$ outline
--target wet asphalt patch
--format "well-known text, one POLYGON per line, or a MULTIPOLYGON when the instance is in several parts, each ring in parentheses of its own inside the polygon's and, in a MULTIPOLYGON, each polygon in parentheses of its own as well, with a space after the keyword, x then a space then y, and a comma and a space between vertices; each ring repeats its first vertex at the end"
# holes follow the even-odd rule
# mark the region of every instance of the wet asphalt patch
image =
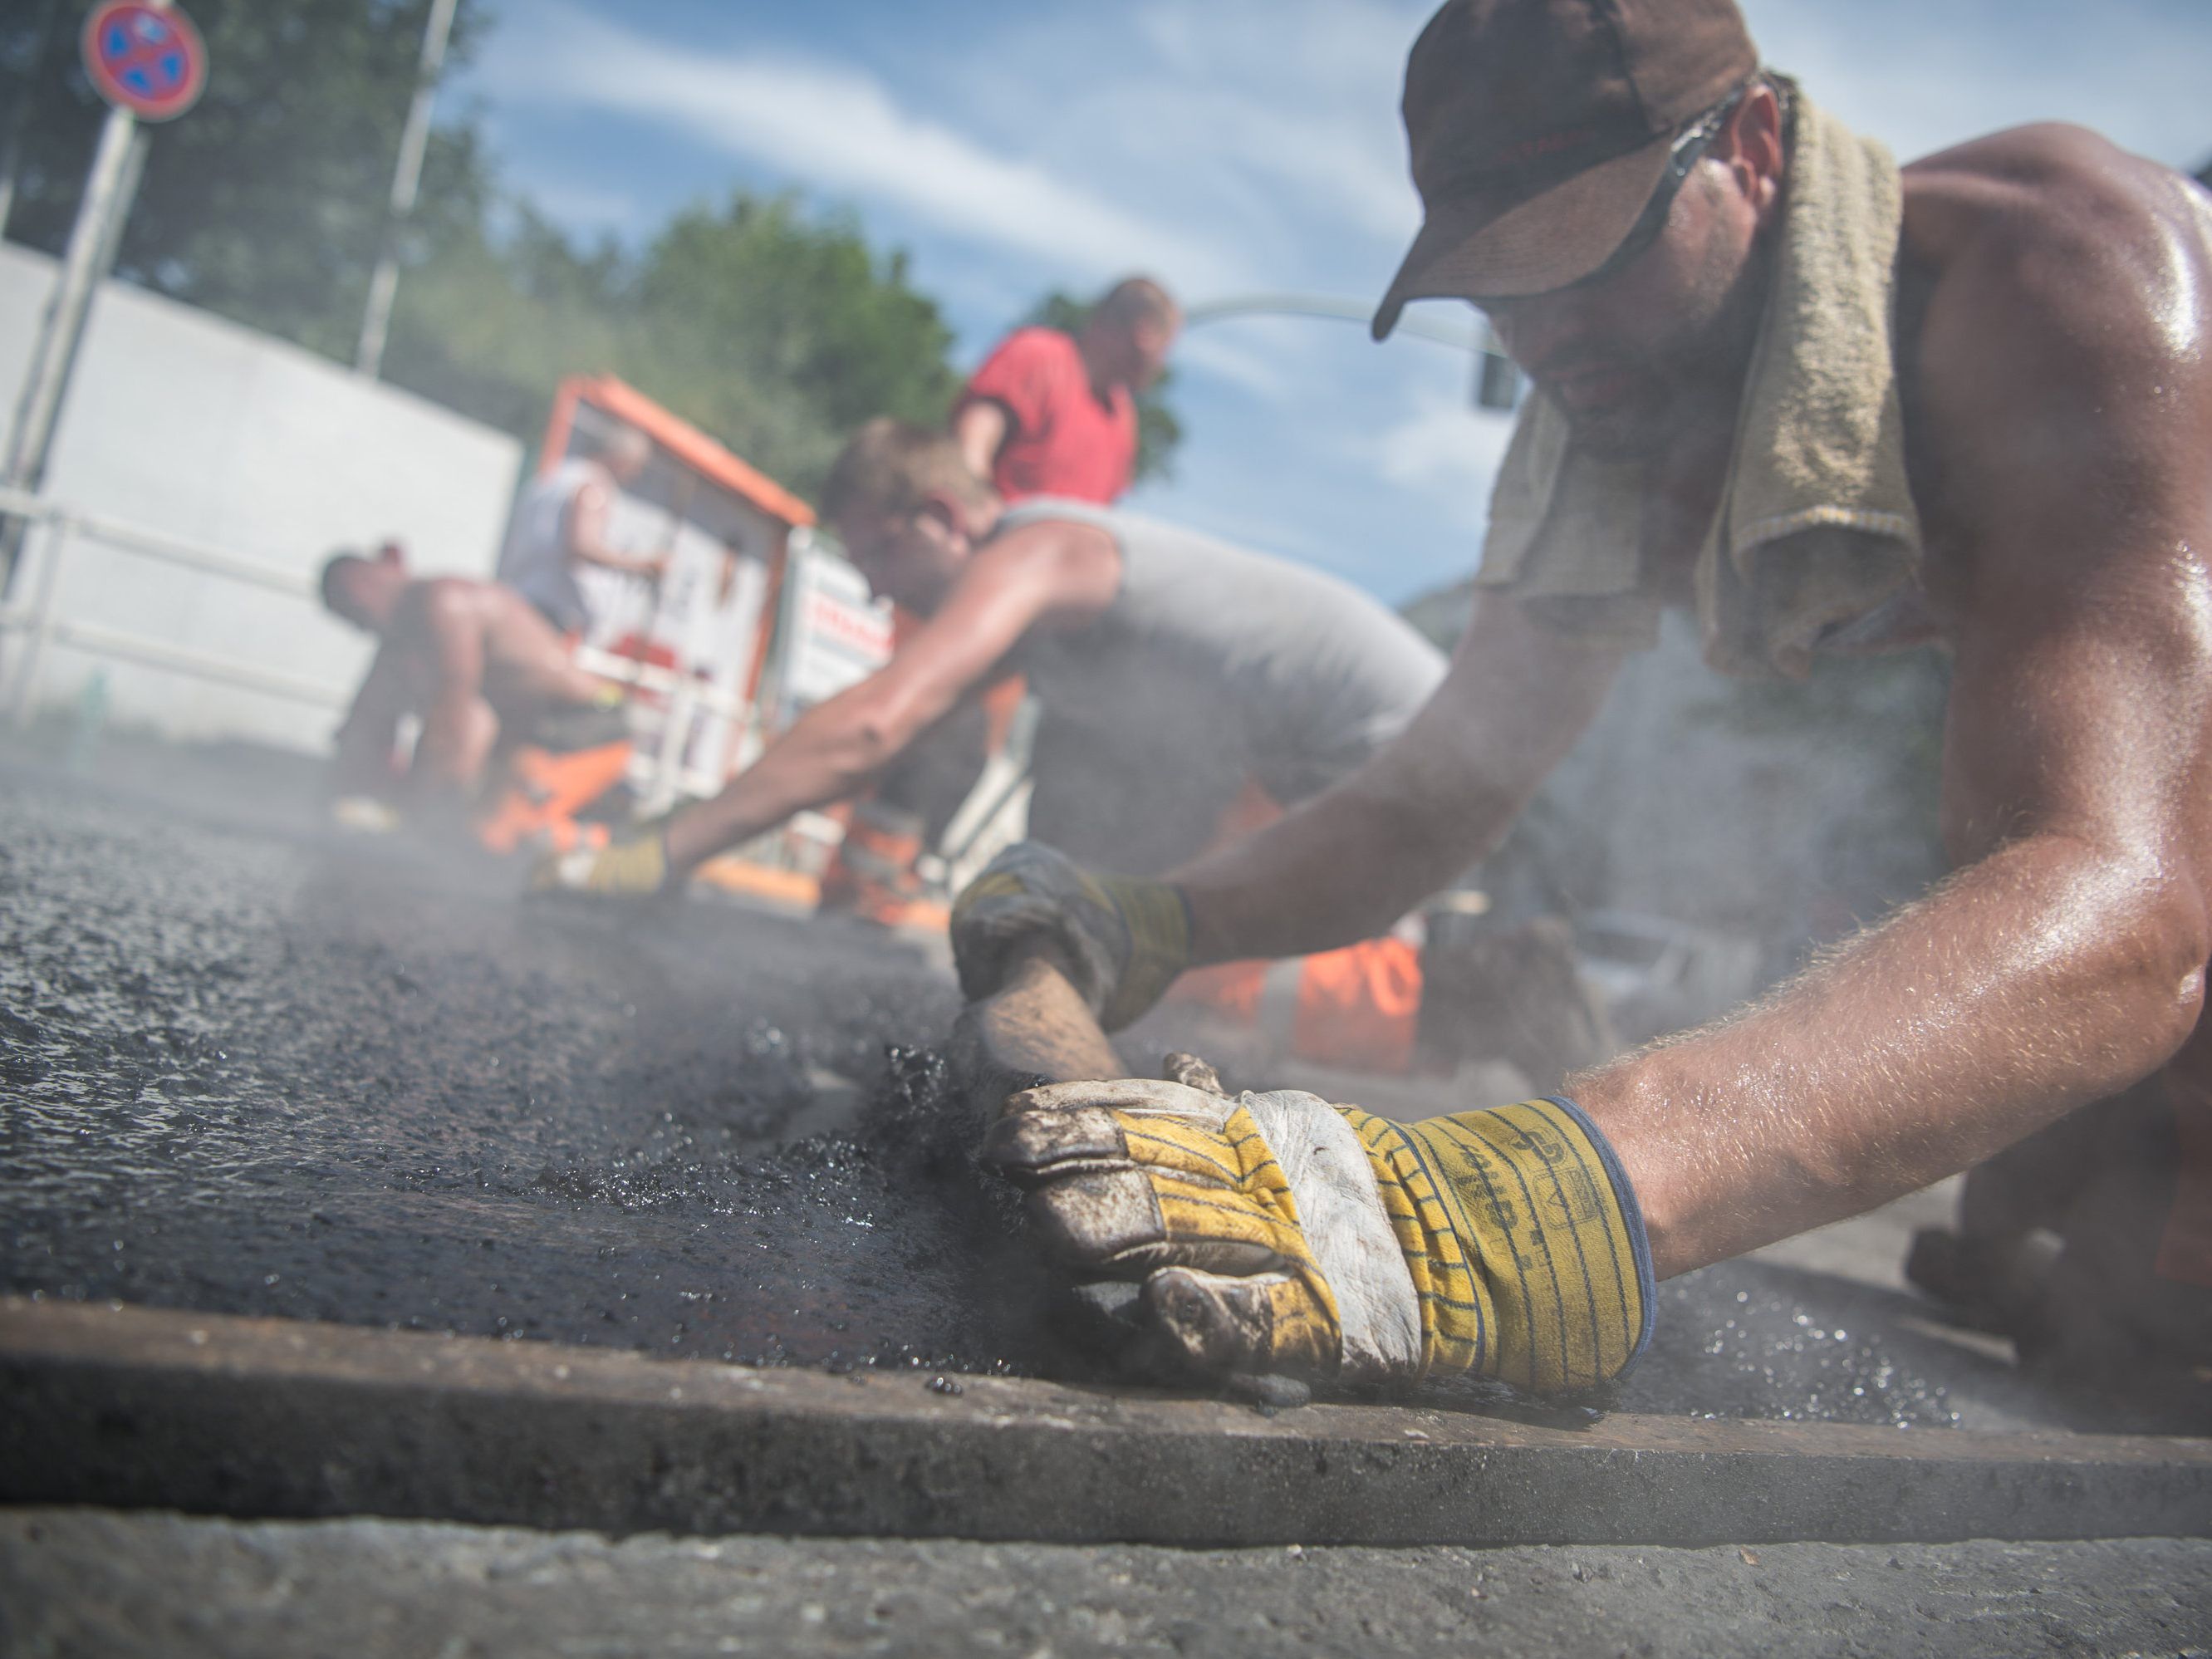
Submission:
MULTIPOLYGON (((1049 1373, 1073 1363, 1047 1336, 1033 1261, 967 1154, 975 1133, 936 1053, 957 1006, 951 980, 880 936, 694 902, 641 915, 520 900, 512 873, 322 835, 299 774, 265 765, 246 786, 169 753, 157 784, 91 782, 33 765, 0 770, 0 1291, 629 1347, 757 1364, 1049 1373)), ((2066 1418, 2000 1362, 1914 1333, 1911 1298, 1759 1262, 1730 1263, 1662 1285, 1654 1351, 1610 1402, 1636 1412, 1996 1426, 2066 1418)))

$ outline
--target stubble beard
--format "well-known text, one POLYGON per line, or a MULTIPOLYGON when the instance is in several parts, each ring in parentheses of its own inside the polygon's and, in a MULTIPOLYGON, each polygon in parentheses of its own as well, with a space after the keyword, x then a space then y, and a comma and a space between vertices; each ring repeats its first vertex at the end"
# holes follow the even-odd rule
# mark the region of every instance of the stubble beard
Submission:
POLYGON ((1638 380, 1638 392, 1616 408, 1583 413, 1565 410, 1573 445, 1601 462, 1647 462, 1678 447, 1712 442, 1723 425, 1731 434, 1766 304, 1771 258, 1765 238, 1759 239, 1733 271, 1716 268, 1693 286, 1683 308, 1686 318, 1676 331, 1643 353, 1629 365, 1638 380))

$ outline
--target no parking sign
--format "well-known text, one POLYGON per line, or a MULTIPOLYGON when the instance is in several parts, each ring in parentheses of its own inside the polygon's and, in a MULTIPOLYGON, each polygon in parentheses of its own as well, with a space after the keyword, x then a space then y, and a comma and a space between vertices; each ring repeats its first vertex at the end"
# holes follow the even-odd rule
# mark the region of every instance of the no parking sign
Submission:
POLYGON ((158 7, 142 0, 105 0, 88 16, 80 46, 86 73, 103 98, 143 121, 168 121, 185 112, 198 100, 205 82, 205 50, 198 31, 181 10, 173 6, 158 7))

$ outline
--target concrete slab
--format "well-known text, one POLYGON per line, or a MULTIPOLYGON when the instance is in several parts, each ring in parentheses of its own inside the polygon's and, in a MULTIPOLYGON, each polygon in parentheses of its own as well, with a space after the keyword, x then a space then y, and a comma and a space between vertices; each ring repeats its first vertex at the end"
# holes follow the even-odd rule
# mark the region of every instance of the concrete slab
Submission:
POLYGON ((529 1659, 609 1659, 609 1656, 981 1654, 1157 1659, 1508 1654, 1524 1659, 1634 1654, 1650 1659, 1743 1659, 1779 1652, 1819 1659, 1890 1654, 2020 1656, 2202 1653, 2212 1634, 2212 1544, 2167 1540, 1897 1546, 1773 1545, 1674 1550, 1630 1547, 1192 1549, 752 1537, 705 1540, 368 1521, 244 1524, 178 1516, 40 1509, 0 1512, 0 1651, 47 1655, 159 1654, 165 1659, 529 1656, 529 1659))
POLYGON ((1176 1543, 1668 1543, 2212 1535, 2212 1441, 2039 1432, 1909 1431, 1845 1424, 1715 1423, 1620 1414, 1562 1425, 1425 1407, 1332 1404, 1271 1415, 1219 1401, 1012 1379, 758 1370, 574 1348, 12 1298, 0 1303, 0 1501, 167 1508, 258 1517, 367 1514, 614 1531, 744 1532, 1176 1543))

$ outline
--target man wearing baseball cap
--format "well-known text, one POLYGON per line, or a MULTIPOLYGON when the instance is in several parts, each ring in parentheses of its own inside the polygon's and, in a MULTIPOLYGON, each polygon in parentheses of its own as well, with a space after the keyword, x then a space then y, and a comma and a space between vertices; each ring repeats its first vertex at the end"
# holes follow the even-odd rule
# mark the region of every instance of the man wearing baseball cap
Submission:
POLYGON ((1449 0, 1412 49, 1402 105, 1425 219, 1375 318, 1379 337, 1413 300, 1477 305, 1534 386, 1497 485, 1474 615, 1447 681, 1404 736, 1346 782, 1253 837, 1149 884, 1106 884, 1034 847, 981 878, 955 913, 955 939, 971 990, 988 988, 1024 931, 1053 933, 1098 1005, 1127 1015, 1188 963, 1315 951, 1370 931, 1492 848, 1671 605, 1692 613, 1709 662, 1730 674, 1802 675, 1818 654, 1941 641, 1954 663, 1942 766, 1949 878, 1736 1017, 1570 1079, 1561 1096, 1400 1126, 1289 1091, 1232 1100, 1176 1082, 1073 1083, 1014 1097, 990 1144, 1092 1304, 1153 1364, 1185 1376, 1295 1370, 1351 1380, 1468 1371, 1564 1389, 1619 1376, 1648 1336, 1656 1280, 1866 1209, 1989 1158, 1947 1267, 1983 1287, 2023 1349, 2112 1376, 2162 1366, 2198 1390, 2212 1345, 2212 1042, 2203 1017, 2212 903, 2212 202, 2191 183, 2077 128, 2019 128, 1900 167, 1761 64, 1732 0, 1449 0), (2030 1273, 2021 1248, 2039 1224, 2065 1238, 2055 1267, 2030 1273))

